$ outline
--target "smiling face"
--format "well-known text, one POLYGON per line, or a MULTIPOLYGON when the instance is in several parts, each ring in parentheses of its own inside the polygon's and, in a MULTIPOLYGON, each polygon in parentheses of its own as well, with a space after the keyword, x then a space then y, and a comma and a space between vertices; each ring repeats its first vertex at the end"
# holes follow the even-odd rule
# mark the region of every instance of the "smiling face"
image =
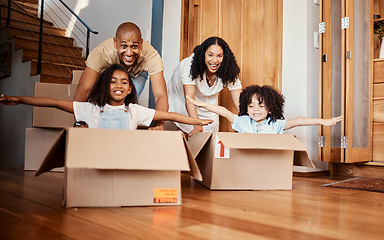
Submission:
POLYGON ((114 40, 114 46, 117 50, 118 56, 119 54, 120 63, 125 65, 129 67, 133 65, 140 55, 141 53, 143 40, 142 40, 140 35, 134 32, 124 32, 113 38, 114 40))
POLYGON ((247 112, 251 119, 252 119, 259 124, 264 121, 265 121, 269 113, 270 113, 267 107, 264 103, 265 102, 259 102, 258 97, 256 94, 252 96, 251 102, 252 103, 248 104, 248 110, 247 112))
POLYGON ((222 63, 224 55, 223 50, 220 46, 215 44, 208 47, 205 53, 205 63, 207 67, 207 72, 211 73, 212 74, 216 73, 219 68, 221 63, 222 63))
POLYGON ((131 93, 132 88, 129 84, 129 78, 127 73, 123 71, 119 70, 115 70, 112 75, 110 82, 110 88, 109 93, 108 104, 112 105, 113 106, 118 106, 123 104, 125 99, 127 95, 131 93))

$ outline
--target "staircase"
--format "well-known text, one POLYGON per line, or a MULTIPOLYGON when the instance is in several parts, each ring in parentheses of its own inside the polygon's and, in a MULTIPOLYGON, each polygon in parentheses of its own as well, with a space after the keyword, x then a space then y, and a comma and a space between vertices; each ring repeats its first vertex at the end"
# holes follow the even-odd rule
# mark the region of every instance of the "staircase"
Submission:
MULTIPOLYGON (((76 47, 74 43, 74 39, 65 36, 65 30, 54 27, 52 22, 44 21, 43 41, 42 52, 42 64, 40 78, 40 82, 51 83, 71 83, 72 70, 83 70, 85 65, 85 57, 82 56, 82 48, 76 47)), ((8 39, 14 39, 14 51, 22 49, 23 62, 31 61, 31 75, 38 75, 37 70, 40 20, 38 16, 38 0, 12 0, 11 21, 6 30, 8 39)), ((8 0, 0 0, 1 16, 1 29, 6 26, 8 0)))

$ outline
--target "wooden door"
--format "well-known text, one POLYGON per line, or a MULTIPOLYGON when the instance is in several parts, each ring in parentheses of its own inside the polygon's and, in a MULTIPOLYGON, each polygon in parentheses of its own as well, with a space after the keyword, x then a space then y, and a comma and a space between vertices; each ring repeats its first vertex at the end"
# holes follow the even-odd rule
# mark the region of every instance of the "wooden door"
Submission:
POLYGON ((346 31, 346 51, 351 53, 351 57, 346 60, 346 111, 345 115, 346 121, 346 135, 348 138, 348 147, 345 152, 345 162, 359 162, 372 160, 372 111, 373 79, 373 26, 372 22, 373 18, 372 10, 373 4, 373 0, 346 0, 346 14, 349 18, 350 26, 346 31))
POLYGON ((324 161, 343 162, 357 162, 370 161, 372 157, 372 62, 372 29, 370 9, 373 1, 359 0, 322 0, 320 6, 320 22, 325 23, 325 32, 321 34, 320 62, 321 116, 327 118, 343 115, 344 119, 341 125, 337 125, 331 128, 327 127, 320 127, 320 134, 324 139, 319 158, 324 161))
MULTIPOLYGON (((190 56, 194 47, 202 42, 207 38, 213 36, 218 36, 224 39, 229 45, 235 56, 241 71, 239 76, 242 82, 243 88, 253 84, 266 85, 270 85, 281 91, 282 84, 282 40, 283 0, 182 0, 182 18, 183 20, 181 32, 181 59, 190 56)), ((226 88, 220 95, 219 104, 226 107, 231 111, 238 113, 233 103, 229 92, 226 88)), ((221 118, 220 123, 220 131, 233 131, 227 120, 221 118)))
MULTIPOLYGON (((342 73, 345 67, 341 56, 345 46, 342 42, 345 37, 345 33, 341 29, 341 24, 340 20, 343 14, 344 7, 341 1, 324 0, 320 2, 320 15, 319 19, 321 24, 319 24, 320 40, 320 73, 321 79, 320 84, 321 98, 319 102, 320 104, 320 116, 323 118, 329 118, 338 115, 343 115, 344 95, 344 86, 343 84, 345 77, 342 73)), ((331 128, 324 128, 320 127, 319 134, 323 139, 323 147, 319 150, 320 157, 318 158, 327 161, 341 161, 342 157, 342 153, 340 143, 340 138, 344 131, 342 123, 331 128)))

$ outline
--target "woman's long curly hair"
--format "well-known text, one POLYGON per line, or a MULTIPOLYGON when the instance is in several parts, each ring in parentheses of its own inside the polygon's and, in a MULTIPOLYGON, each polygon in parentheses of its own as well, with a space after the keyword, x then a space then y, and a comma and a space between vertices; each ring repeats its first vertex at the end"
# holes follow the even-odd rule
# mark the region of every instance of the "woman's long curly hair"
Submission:
POLYGON ((89 95, 87 101, 92 103, 101 107, 105 106, 109 98, 110 84, 112 77, 113 73, 118 70, 127 73, 129 81, 129 85, 131 88, 131 93, 126 96, 124 102, 127 106, 131 103, 137 103, 137 95, 135 87, 132 80, 127 71, 122 65, 118 64, 113 64, 100 74, 89 95))
POLYGON ((279 119, 284 119, 283 110, 285 101, 284 96, 270 86, 263 86, 261 87, 257 85, 251 85, 242 90, 239 100, 240 101, 239 110, 239 116, 248 115, 248 105, 252 102, 252 98, 255 94, 259 102, 259 104, 264 103, 267 111, 269 112, 268 116, 271 120, 267 123, 274 122, 279 119))
POLYGON ((222 39, 218 37, 210 37, 204 41, 201 45, 196 46, 193 51, 194 55, 192 61, 190 73, 193 79, 200 77, 201 82, 203 79, 203 74, 206 72, 207 68, 205 61, 205 54, 208 48, 212 45, 218 45, 222 48, 223 52, 223 60, 219 68, 216 73, 216 76, 221 79, 225 87, 229 83, 234 83, 240 72, 240 69, 237 63, 233 53, 226 42, 222 39))

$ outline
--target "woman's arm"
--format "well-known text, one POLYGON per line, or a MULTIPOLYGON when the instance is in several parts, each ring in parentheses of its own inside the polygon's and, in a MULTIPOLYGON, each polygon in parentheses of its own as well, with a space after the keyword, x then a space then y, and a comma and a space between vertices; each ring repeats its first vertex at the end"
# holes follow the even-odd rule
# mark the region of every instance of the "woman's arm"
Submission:
MULTIPOLYGON (((186 105, 187 111, 190 117, 198 118, 198 115, 197 110, 194 104, 191 103, 185 99, 185 103, 186 105)), ((196 88, 196 86, 194 85, 183 85, 184 89, 185 98, 187 96, 188 96, 193 99, 195 98, 196 88)))
POLYGON ((209 119, 204 119, 194 118, 177 113, 173 112, 168 112, 157 110, 156 109, 155 114, 153 120, 158 121, 163 121, 168 120, 182 123, 187 124, 196 125, 200 126, 207 125, 213 122, 213 120, 209 119))
MULTIPOLYGON (((199 118, 196 107, 191 103, 186 100, 188 99, 185 99, 186 108, 188 113, 190 117, 197 118, 197 119, 199 118)), ((195 97, 196 90, 196 86, 194 85, 189 85, 185 84, 187 85, 183 85, 185 97, 188 96, 189 96, 194 99, 195 97)), ((193 130, 189 133, 189 137, 193 135, 194 132, 203 132, 203 127, 199 125, 195 125, 193 130)))
POLYGON ((234 120, 234 114, 224 107, 210 104, 198 101, 197 101, 193 99, 188 96, 186 96, 188 102, 198 107, 202 107, 206 109, 222 116, 229 120, 232 124, 234 120))
POLYGON ((314 118, 302 117, 298 117, 293 119, 287 120, 284 130, 286 130, 299 126, 321 125, 326 126, 332 126, 341 121, 343 117, 341 116, 337 117, 328 119, 314 118))
POLYGON ((46 107, 54 107, 65 111, 70 113, 74 113, 73 106, 73 102, 71 101, 59 100, 53 98, 39 97, 29 97, 19 96, 21 97, 13 96, 9 96, 2 94, 0 98, 0 103, 4 104, 5 105, 14 105, 23 104, 35 106, 46 107))

